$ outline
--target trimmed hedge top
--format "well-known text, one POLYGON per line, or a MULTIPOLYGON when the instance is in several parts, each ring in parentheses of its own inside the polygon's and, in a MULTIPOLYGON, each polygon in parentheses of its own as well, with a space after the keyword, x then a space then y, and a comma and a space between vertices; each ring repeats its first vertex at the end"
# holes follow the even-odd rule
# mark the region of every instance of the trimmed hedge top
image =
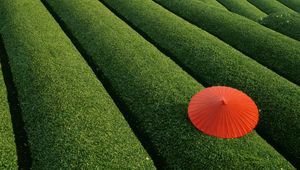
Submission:
POLYGON ((297 40, 300 41, 300 14, 282 13, 274 13, 264 18, 260 21, 259 22, 263 25, 279 32, 297 40))
MULTIPOLYGON (((126 113, 132 121, 131 125, 139 132, 142 141, 147 147, 159 167, 163 169, 181 169, 222 168, 226 167, 238 169, 249 168, 280 167, 292 169, 292 166, 260 137, 254 132, 242 138, 225 140, 208 136, 196 130, 188 120, 186 111, 190 97, 203 88, 203 87, 177 65, 148 42, 96 0, 83 1, 55 0, 47 0, 48 4, 64 23, 70 32, 85 50, 97 67, 109 81, 119 99, 128 108, 126 113)), ((164 18, 174 20, 169 17, 170 13, 151 1, 118 1, 109 0, 104 2, 119 7, 115 9, 139 18, 143 13, 145 18, 139 21, 147 23, 149 18, 155 15, 160 15, 160 20, 164 18)), ((147 24, 148 26, 158 29, 162 26, 147 24)), ((155 33, 166 38, 164 31, 155 33)))
POLYGON ((300 42, 283 35, 267 28, 258 23, 245 18, 227 11, 221 10, 207 5, 197 0, 181 1, 183 0, 174 0, 170 1, 166 0, 154 0, 185 19, 209 32, 248 56, 254 59, 265 66, 271 69, 280 75, 297 84, 300 85, 300 77, 299 79, 300 71, 300 42))
POLYGON ((215 0, 198 0, 200 1, 208 5, 209 5, 220 8, 221 9, 225 9, 226 11, 226 8, 225 7, 215 0))
POLYGON ((279 1, 283 4, 294 10, 298 12, 300 12, 300 1, 298 0, 277 0, 279 1))
POLYGON ((288 12, 293 13, 295 12, 286 6, 282 4, 276 0, 247 0, 261 10, 268 14, 277 13, 283 13, 288 12))
MULTIPOLYGON (((117 13, 123 17, 146 37, 175 60, 182 66, 191 72, 194 77, 198 80, 210 86, 217 85, 221 85, 230 86, 241 90, 245 92, 256 101, 260 109, 260 120, 258 128, 264 138, 274 140, 277 145, 285 149, 294 160, 299 160, 300 152, 300 133, 300 115, 298 110, 300 110, 300 87, 279 76, 272 71, 263 66, 229 46, 215 37, 171 13, 160 6, 151 1, 120 2, 117 0, 102 0, 109 6, 114 9, 117 13)), ((176 2, 175 0, 171 1, 164 2, 176 2)))
MULTIPOLYGON (((9 106, 7 98, 7 95, 5 83, 2 74, 3 74, 1 70, 1 63, 0 66, 0 169, 11 170, 17 169, 18 168, 17 161, 17 157, 16 148, 12 124, 9 106)), ((2 60, 4 52, 0 46, 0 61, 2 60)), ((1 42, 1 38, 0 36, 0 40, 1 42)))
POLYGON ((257 21, 268 15, 266 14, 254 6, 246 0, 216 0, 219 2, 229 10, 232 12, 236 13, 242 16, 244 16, 252 20, 257 21))
POLYGON ((0 0, 0 11, 4 11, 3 16, 5 24, 2 31, 3 37, 15 83, 19 94, 19 98, 32 155, 32 169, 119 169, 123 168, 132 169, 154 169, 153 163, 140 143, 137 139, 121 113, 85 61, 43 5, 39 0, 28 0, 14 1, 0 0))

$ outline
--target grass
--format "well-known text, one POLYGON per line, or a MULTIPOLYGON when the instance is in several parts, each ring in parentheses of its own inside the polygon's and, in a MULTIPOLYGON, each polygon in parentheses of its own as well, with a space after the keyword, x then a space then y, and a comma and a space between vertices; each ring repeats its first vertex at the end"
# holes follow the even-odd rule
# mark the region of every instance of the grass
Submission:
POLYGON ((272 14, 267 17, 264 18, 259 22, 263 25, 276 31, 286 35, 299 41, 300 41, 300 16, 299 14, 283 13, 275 13, 273 14, 272 14))
MULTIPOLYGON (((137 139, 121 113, 85 61, 43 5, 39 0, 31 0, 13 1, 1 0, 0 4, 2 32, 4 42, 18 94, 29 142, 32 159, 32 169, 118 169, 122 168, 135 169, 154 169, 153 163, 146 152, 137 139)), ((7 108, 5 102, 3 107, 7 108)))
MULTIPOLYGON (((242 138, 225 140, 205 135, 195 129, 188 120, 186 110, 191 96, 204 87, 185 72, 175 63, 158 50, 141 36, 107 9, 104 5, 95 0, 83 1, 56 0, 47 0, 48 4, 63 23, 71 36, 78 41, 80 46, 84 49, 95 65, 108 80, 110 85, 119 101, 127 107, 126 115, 131 118, 131 124, 139 133, 140 138, 160 168, 165 169, 200 169, 209 167, 215 169, 227 167, 232 169, 278 167, 292 169, 288 162, 282 157, 268 144, 254 132, 242 138)), ((170 14, 151 1, 120 1, 109 0, 105 1, 120 11, 137 18, 141 22, 148 23, 150 18, 155 15, 162 16, 154 19, 161 20, 170 14)), ((157 36, 165 37, 164 27, 157 25, 146 24, 157 29, 163 28, 162 32, 156 32, 157 36)), ((144 25, 140 22, 139 26, 144 25)))
POLYGON ((257 21, 267 16, 266 14, 254 6, 246 0, 216 0, 219 2, 224 6, 230 11, 236 13, 240 15, 248 18, 254 21, 257 21))
MULTIPOLYGON (((143 34, 159 48, 187 69, 191 71, 195 78, 201 82, 210 86, 215 85, 224 85, 233 87, 242 90, 251 96, 257 103, 260 109, 260 121, 258 129, 265 138, 273 140, 278 145, 277 149, 281 147, 287 152, 291 154, 295 160, 299 160, 300 150, 300 134, 299 136, 300 126, 299 122, 300 118, 298 110, 300 110, 300 87, 290 82, 229 46, 206 32, 178 17, 151 1, 120 2, 116 0, 104 0, 104 2, 127 20, 131 24, 138 28, 139 32, 143 34)), ((178 2, 174 0, 171 2, 178 2)))
POLYGON ((248 0, 248 1, 261 10, 267 14, 278 13, 284 13, 288 12, 293 13, 295 12, 286 6, 282 4, 276 0, 248 0))
POLYGON ((232 13, 205 5, 197 0, 191 0, 187 1, 177 0, 167 1, 169 0, 154 0, 157 2, 178 15, 201 28, 216 36, 233 47, 284 77, 300 86, 300 81, 299 77, 300 73, 300 51, 300 42, 292 39, 265 27, 253 21, 232 13))
MULTIPOLYGON (((7 95, 6 88, 4 80, 1 69, 1 63, 0 66, 0 169, 4 169, 9 170, 17 169, 18 165, 17 164, 17 157, 16 148, 12 124, 7 95)), ((0 60, 2 60, 3 55, 2 57, 3 52, 1 48, 0 49, 0 60)))
POLYGON ((227 10, 226 9, 222 4, 221 4, 217 1, 215 0, 198 0, 200 1, 208 5, 209 5, 223 9, 227 10))
POLYGON ((295 11, 300 12, 300 1, 298 0, 277 0, 280 2, 285 5, 291 9, 293 9, 295 11))

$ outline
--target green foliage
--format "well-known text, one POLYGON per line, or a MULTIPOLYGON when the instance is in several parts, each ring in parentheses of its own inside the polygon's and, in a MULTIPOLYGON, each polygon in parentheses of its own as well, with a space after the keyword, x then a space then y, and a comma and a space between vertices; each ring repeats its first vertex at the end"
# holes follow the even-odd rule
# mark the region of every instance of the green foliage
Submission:
POLYGON ((295 12, 286 6, 282 4, 276 0, 247 0, 261 10, 267 14, 278 13, 286 13, 291 12, 289 13, 293 13, 295 12))
POLYGON ((300 71, 300 42, 292 39, 269 29, 253 21, 232 13, 205 5, 197 0, 191 0, 187 1, 177 0, 167 1, 169 0, 154 0, 178 15, 201 28, 216 36, 233 47, 267 67, 280 75, 297 84, 300 85, 300 77, 299 79, 300 71))
POLYGON ((217 0, 221 3, 229 10, 233 12, 241 15, 253 20, 253 21, 257 21, 261 24, 269 28, 286 35, 297 40, 300 40, 300 19, 299 14, 295 13, 273 13, 268 16, 250 3, 246 0, 217 0))
POLYGON ((268 16, 263 12, 254 6, 246 0, 216 0, 219 2, 224 6, 230 11, 238 14, 242 16, 244 16, 254 21, 257 21, 264 17, 268 16))
MULTIPOLYGON (((251 59, 204 31, 169 12, 151 1, 120 2, 117 0, 105 0, 105 2, 145 34, 158 46, 169 53, 171 57, 189 69, 199 81, 209 85, 224 85, 233 87, 242 90, 251 96, 257 103, 261 110, 260 115, 260 121, 258 129, 266 138, 274 140, 281 147, 294 156, 295 160, 299 160, 300 150, 300 133, 300 116, 299 112, 300 90, 299 86, 292 83, 251 59)), ((175 0, 171 1, 166 0, 159 3, 170 4, 180 2, 175 0)), ((185 9, 184 4, 179 8, 185 9)))
MULTIPOLYGON (((128 109, 127 115, 133 119, 132 126, 139 130, 143 140, 147 145, 161 169, 203 169, 207 168, 216 169, 228 168, 235 169, 285 168, 292 169, 291 165, 261 138, 254 132, 244 137, 237 139, 219 139, 205 135, 195 129, 188 120, 186 111, 190 97, 203 88, 203 87, 171 60, 160 52, 125 23, 118 18, 103 5, 96 0, 81 0, 76 1, 64 0, 47 0, 50 6, 65 24, 70 31, 91 58, 97 67, 109 81, 116 94, 128 109)), ((266 72, 265 76, 271 76, 274 81, 281 83, 286 81, 239 53, 235 54, 235 51, 208 34, 185 22, 153 2, 144 0, 132 1, 106 0, 106 3, 137 25, 151 36, 155 35, 162 38, 158 41, 165 49, 175 48, 174 44, 177 44, 174 55, 181 51, 184 55, 186 61, 194 62, 194 66, 204 70, 203 75, 207 78, 206 73, 211 71, 210 80, 220 79, 227 80, 228 73, 223 77, 214 72, 217 67, 241 63, 241 72, 245 61, 254 70, 261 70, 261 72, 252 72, 246 68, 243 76, 250 74, 256 77, 255 73, 266 72), (238 56, 236 61, 222 61, 217 58, 223 51, 219 51, 220 48, 230 49, 224 53, 238 56), (188 53, 184 48, 189 44, 195 45, 188 53), (217 56, 213 55, 207 56, 203 54, 211 50, 217 56), (189 36, 183 39, 184 35, 192 35, 193 39, 189 36), (207 60, 214 60, 213 64, 207 60), (204 33, 201 37, 198 32, 204 33), (212 39, 216 44, 210 43, 212 39)), ((293 92, 300 92, 296 89, 289 88, 293 92)), ((295 86, 287 82, 285 86, 295 86)), ((244 84, 252 80, 251 76, 248 76, 249 80, 244 84)))
POLYGON ((209 5, 220 8, 221 9, 225 9, 226 11, 226 8, 218 2, 216 1, 218 0, 198 0, 200 1, 208 5, 209 5))
POLYGON ((296 10, 294 11, 300 12, 300 1, 298 0, 277 0, 280 2, 285 5, 291 9, 296 10))
POLYGON ((283 13, 275 13, 263 18, 260 22, 261 24, 267 27, 277 31, 290 37, 300 41, 300 16, 299 14, 283 13))
POLYGON ((1 18, 4 18, 1 25, 5 25, 2 30, 4 42, 6 47, 14 79, 19 95, 19 99, 29 140, 33 164, 32 169, 118 169, 124 168, 131 169, 155 168, 148 155, 135 136, 123 116, 85 61, 43 5, 39 0, 26 0, 14 1, 0 0, 0 11, 4 11, 1 18))
MULTIPOLYGON (((13 131, 11 117, 9 109, 9 105, 8 105, 6 88, 2 74, 1 67, 1 63, 0 65, 0 169, 11 170, 17 169, 17 159, 16 146, 15 144, 13 131)), ((0 53, 0 60, 1 60, 3 56, 1 56, 2 52, 1 50, 0 53)))

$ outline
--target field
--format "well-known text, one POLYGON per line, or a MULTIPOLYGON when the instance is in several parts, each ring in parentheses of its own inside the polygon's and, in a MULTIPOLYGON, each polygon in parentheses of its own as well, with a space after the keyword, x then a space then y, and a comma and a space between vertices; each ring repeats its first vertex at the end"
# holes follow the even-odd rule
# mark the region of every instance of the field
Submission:
MULTIPOLYGON (((9 106, 8 99, 7 89, 6 88, 2 70, 4 70, 5 69, 0 67, 0 108, 1 112, 0 117, 0 166, 1 169, 17 169, 17 162, 16 149, 16 145, 14 141, 14 135, 12 123, 9 106)), ((4 62, 4 52, 3 47, 1 44, 0 51, 0 60, 1 66, 4 62)))
POLYGON ((273 13, 275 14, 270 14, 270 15, 266 17, 261 19, 259 22, 263 25, 274 30, 286 35, 290 37, 299 41, 300 41, 300 16, 299 14, 283 13, 273 13))
POLYGON ((248 1, 261 10, 267 14, 270 14, 280 12, 292 13, 296 12, 294 11, 283 4, 276 0, 248 0, 248 1))
POLYGON ((293 169, 300 168, 300 85, 300 49, 299 34, 300 22, 297 1, 289 0, 279 0, 273 3, 267 1, 191 0, 138 0, 134 1, 106 0, 30 0, 14 1, 0 0, 0 69, 0 138, 0 169, 171 169, 293 169), (204 88, 217 85, 230 86, 243 91, 253 99, 259 108, 260 120, 255 130, 243 137, 234 139, 222 139, 206 135, 195 128, 187 117, 187 107, 192 96, 204 88))
POLYGON ((223 5, 229 10, 232 12, 236 13, 240 15, 248 18, 255 21, 259 20, 267 16, 267 14, 266 14, 254 6, 246 0, 218 0, 218 2, 219 2, 223 5))
POLYGON ((291 9, 296 10, 294 11, 300 12, 300 1, 296 0, 280 0, 278 1, 285 5, 291 9))

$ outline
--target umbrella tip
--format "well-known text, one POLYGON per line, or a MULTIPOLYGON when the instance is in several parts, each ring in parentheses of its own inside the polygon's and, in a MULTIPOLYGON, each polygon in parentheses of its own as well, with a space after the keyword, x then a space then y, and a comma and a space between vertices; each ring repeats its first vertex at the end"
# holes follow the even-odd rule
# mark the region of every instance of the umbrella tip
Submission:
POLYGON ((228 102, 223 96, 221 99, 221 102, 223 105, 227 105, 228 103, 228 102))

